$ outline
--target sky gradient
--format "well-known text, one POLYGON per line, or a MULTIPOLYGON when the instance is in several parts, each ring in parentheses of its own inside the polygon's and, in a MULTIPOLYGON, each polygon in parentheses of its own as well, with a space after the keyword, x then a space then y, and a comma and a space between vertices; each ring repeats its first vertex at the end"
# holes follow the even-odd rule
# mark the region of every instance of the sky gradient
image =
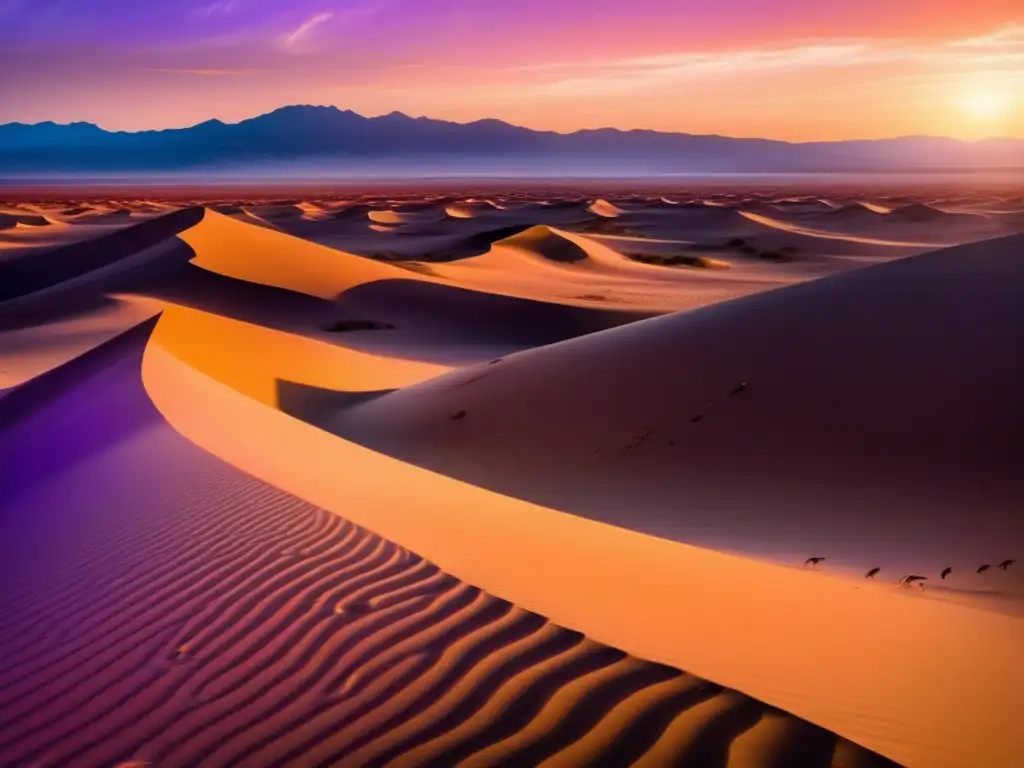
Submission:
POLYGON ((0 78, 0 122, 90 121, 109 129, 130 130, 186 126, 212 118, 233 122, 291 103, 332 104, 371 116, 394 111, 460 121, 491 117, 534 128, 564 131, 605 126, 776 138, 798 141, 926 134, 971 138, 1024 135, 1024 8, 1018 0, 861 0, 857 2, 825 0, 494 0, 0 0, 0 71, 17 74, 0 78))

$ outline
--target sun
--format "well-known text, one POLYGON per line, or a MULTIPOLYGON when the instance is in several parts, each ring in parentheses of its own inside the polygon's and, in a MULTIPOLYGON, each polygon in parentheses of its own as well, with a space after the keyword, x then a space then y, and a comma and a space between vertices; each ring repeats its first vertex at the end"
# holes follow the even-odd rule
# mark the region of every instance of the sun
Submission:
POLYGON ((980 119, 994 119, 999 117, 1007 110, 1010 100, 1006 93, 998 89, 990 87, 981 87, 973 90, 962 100, 962 107, 971 114, 980 119))

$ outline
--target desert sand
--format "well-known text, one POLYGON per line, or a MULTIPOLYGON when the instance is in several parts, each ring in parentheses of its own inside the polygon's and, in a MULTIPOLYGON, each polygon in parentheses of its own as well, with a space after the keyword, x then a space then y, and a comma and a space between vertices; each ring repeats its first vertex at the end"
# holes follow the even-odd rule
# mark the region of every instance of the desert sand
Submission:
POLYGON ((1024 750, 1024 571, 1018 563, 1024 544, 1019 345, 1024 333, 1020 290, 1024 219, 1019 191, 828 189, 410 190, 274 198, 265 193, 13 198, 0 205, 0 436, 3 614, 0 624, 0 753, 3 765, 433 765, 1012 766, 1024 750), (924 588, 898 586, 905 575, 925 575, 924 588))

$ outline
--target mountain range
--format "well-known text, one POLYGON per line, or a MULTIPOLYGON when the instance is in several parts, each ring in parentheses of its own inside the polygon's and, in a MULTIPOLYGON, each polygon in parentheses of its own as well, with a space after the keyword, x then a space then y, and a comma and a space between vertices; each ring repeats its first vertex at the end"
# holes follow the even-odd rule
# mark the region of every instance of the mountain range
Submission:
POLYGON ((589 173, 756 173, 1024 169, 1024 139, 997 139, 975 142, 924 136, 887 139, 799 143, 771 140, 637 130, 593 129, 566 134, 533 130, 490 119, 462 124, 395 113, 371 118, 333 107, 291 106, 233 124, 212 120, 187 128, 136 132, 108 131, 90 123, 0 124, 0 175, 159 172, 275 168, 290 172, 401 167, 474 171, 541 170, 564 173, 585 170, 589 173))

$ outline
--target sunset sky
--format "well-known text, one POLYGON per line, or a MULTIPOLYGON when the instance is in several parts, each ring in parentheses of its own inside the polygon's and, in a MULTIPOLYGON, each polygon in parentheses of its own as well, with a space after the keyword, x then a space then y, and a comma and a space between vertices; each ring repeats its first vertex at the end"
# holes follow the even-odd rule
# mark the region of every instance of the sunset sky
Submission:
POLYGON ((534 128, 564 131, 605 126, 779 138, 797 141, 927 134, 972 138, 1024 135, 1024 2, 1013 0, 439 0, 0 0, 0 122, 91 121, 110 129, 181 127, 215 117, 232 122, 288 104, 330 104, 372 116, 394 111, 460 121, 491 117, 534 128))

